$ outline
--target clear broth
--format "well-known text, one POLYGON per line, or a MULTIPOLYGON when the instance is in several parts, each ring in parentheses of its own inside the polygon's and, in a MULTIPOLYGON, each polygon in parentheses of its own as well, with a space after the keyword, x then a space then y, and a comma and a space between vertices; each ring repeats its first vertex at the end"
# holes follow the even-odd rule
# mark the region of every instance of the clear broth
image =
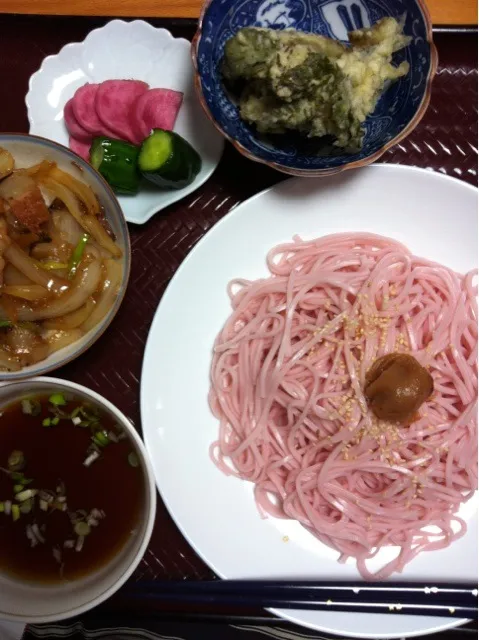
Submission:
MULTIPOLYGON (((102 450, 101 457, 87 468, 84 463, 91 440, 91 429, 73 425, 72 420, 61 420, 57 426, 42 427, 42 419, 50 417, 48 395, 33 397, 41 403, 41 414, 35 417, 23 413, 20 401, 8 406, 0 416, 0 466, 6 468, 9 455, 15 450, 23 451, 26 463, 22 473, 33 481, 27 488, 55 490, 60 481, 65 483, 68 512, 40 510, 37 495, 34 508, 29 514, 22 514, 15 523, 11 514, 0 513, 0 570, 18 578, 45 583, 54 583, 75 579, 100 569, 120 550, 137 529, 144 497, 144 478, 141 466, 133 467, 128 463, 128 456, 134 449, 129 438, 110 444, 102 450), (94 508, 105 511, 105 517, 85 538, 81 552, 64 548, 64 540, 76 539, 68 513, 83 509, 89 513, 94 508), (32 547, 26 533, 27 526, 35 523, 44 531, 45 543, 32 547), (54 557, 53 549, 56 544, 61 549, 63 568, 54 557)), ((15 504, 12 477, 0 471, 0 501, 11 500, 15 504)), ((119 431, 119 426, 110 415, 92 404, 99 411, 102 428, 108 431, 119 431)), ((68 411, 86 403, 80 398, 75 398, 62 408, 68 411)))

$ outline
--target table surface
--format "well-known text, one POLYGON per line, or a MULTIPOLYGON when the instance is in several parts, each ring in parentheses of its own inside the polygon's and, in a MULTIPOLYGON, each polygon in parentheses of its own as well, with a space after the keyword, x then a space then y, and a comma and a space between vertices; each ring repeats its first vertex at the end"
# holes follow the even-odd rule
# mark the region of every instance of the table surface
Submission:
MULTIPOLYGON (((213 175, 199 190, 155 216, 144 226, 130 225, 132 248, 132 272, 127 294, 117 316, 109 329, 89 351, 59 371, 57 375, 85 385, 102 394, 115 404, 141 429, 139 407, 139 383, 144 347, 154 312, 170 279, 193 246, 215 223, 239 203, 261 190, 282 180, 284 176, 264 166, 248 161, 227 144, 219 166, 213 175)), ((439 53, 440 66, 433 87, 431 104, 423 120, 408 138, 385 154, 383 161, 421 166, 477 184, 477 33, 471 32, 437 32, 434 37, 439 53)), ((75 18, 8 15, 0 18, 0 85, 8 88, 8 99, 2 103, 2 130, 28 132, 28 123, 24 101, 30 75, 38 69, 44 57, 56 53, 65 43, 82 41, 89 31, 104 24, 107 20, 100 18, 75 18)), ((133 579, 103 607, 117 611, 138 610, 138 602, 129 597, 136 581, 142 579, 183 579, 193 580, 214 578, 213 574, 183 538, 160 499, 154 533, 147 552, 133 579)), ((170 28, 175 36, 191 39, 195 29, 194 21, 151 20, 154 25, 170 28)))
MULTIPOLYGON (((167 17, 172 18, 197 18, 204 0, 116 0, 113 11, 111 0, 76 0, 68 2, 64 0, 0 0, 0 13, 42 14, 59 15, 108 16, 114 11, 117 16, 167 17)), ((477 25, 477 0, 426 0, 434 25, 477 25)))

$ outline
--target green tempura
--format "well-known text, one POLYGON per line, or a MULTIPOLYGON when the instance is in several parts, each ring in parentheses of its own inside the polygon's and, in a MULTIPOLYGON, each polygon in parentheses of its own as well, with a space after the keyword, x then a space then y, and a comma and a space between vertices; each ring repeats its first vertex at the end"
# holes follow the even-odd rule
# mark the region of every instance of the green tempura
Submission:
POLYGON ((364 132, 362 126, 367 116, 374 111, 377 102, 387 83, 403 76, 409 72, 409 64, 403 61, 397 68, 391 63, 393 53, 408 45, 410 38, 402 34, 402 25, 393 18, 384 18, 371 27, 349 33, 350 46, 326 37, 289 30, 280 31, 260 28, 243 28, 226 43, 222 70, 225 79, 230 82, 241 80, 246 81, 240 97, 240 114, 243 119, 255 125, 260 133, 284 133, 292 129, 311 137, 334 136, 336 146, 352 152, 360 149, 364 132))

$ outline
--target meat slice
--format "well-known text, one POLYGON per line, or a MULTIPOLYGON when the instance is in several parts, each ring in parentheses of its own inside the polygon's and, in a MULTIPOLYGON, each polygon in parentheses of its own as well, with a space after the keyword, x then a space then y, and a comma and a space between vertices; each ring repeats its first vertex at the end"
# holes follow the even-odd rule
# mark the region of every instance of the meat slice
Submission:
POLYGON ((19 221, 23 226, 35 233, 40 232, 41 225, 49 221, 49 212, 39 188, 36 184, 35 186, 14 199, 9 200, 10 211, 19 221))

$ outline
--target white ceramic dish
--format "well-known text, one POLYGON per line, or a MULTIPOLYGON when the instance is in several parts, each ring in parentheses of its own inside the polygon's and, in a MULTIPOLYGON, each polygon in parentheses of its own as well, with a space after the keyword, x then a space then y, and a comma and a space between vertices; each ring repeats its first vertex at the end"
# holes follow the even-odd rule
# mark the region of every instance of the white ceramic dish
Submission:
POLYGON ((156 513, 156 491, 153 472, 142 441, 140 437, 126 416, 102 396, 80 385, 64 380, 44 377, 0 387, 0 408, 12 403, 17 398, 38 393, 51 393, 55 390, 74 393, 100 406, 111 415, 126 432, 137 454, 144 476, 144 492, 143 509, 138 521, 137 528, 117 555, 102 568, 82 578, 64 584, 52 585, 36 585, 7 576, 0 572, 0 618, 12 621, 38 624, 55 621, 79 615, 103 602, 121 587, 131 575, 141 560, 150 540, 156 513))
POLYGON ((68 363, 90 348, 108 327, 117 313, 126 291, 130 272, 131 252, 128 228, 117 199, 109 186, 99 174, 87 163, 72 152, 50 140, 22 134, 0 134, 0 146, 11 152, 15 159, 16 168, 28 167, 45 160, 56 162, 59 167, 90 186, 103 206, 107 217, 116 237, 116 241, 123 253, 122 267, 123 267, 122 279, 118 294, 112 307, 105 317, 92 329, 78 340, 50 355, 46 359, 15 372, 0 371, 0 381, 13 381, 46 374, 68 363))
POLYGON ((72 43, 64 46, 58 54, 45 58, 39 70, 31 76, 26 101, 30 126, 30 133, 46 137, 68 146, 68 134, 63 121, 63 107, 79 87, 88 82, 97 83, 109 79, 126 79, 133 78, 147 82, 152 88, 163 87, 184 92, 184 100, 174 130, 186 138, 199 153, 202 159, 202 169, 192 184, 184 189, 176 191, 161 191, 152 187, 142 189, 136 196, 120 196, 119 200, 127 221, 142 224, 159 211, 186 196, 202 185, 210 176, 218 164, 224 145, 222 137, 204 114, 195 94, 189 42, 182 38, 174 38, 170 32, 161 28, 156 28, 142 20, 131 21, 113 20, 101 28, 93 30, 82 43, 72 43))
MULTIPOLYGON (((287 181, 250 199, 219 222, 189 255, 173 279, 158 308, 148 339, 142 374, 141 405, 143 432, 162 498, 185 537, 212 569, 223 578, 305 578, 358 579, 355 564, 338 565, 336 552, 323 545, 295 521, 260 518, 253 497, 253 485, 222 474, 209 459, 209 445, 217 438, 218 424, 210 412, 207 401, 212 346, 216 336, 231 311, 226 284, 234 277, 254 279, 268 275, 265 258, 268 250, 298 234, 306 239, 342 231, 370 231, 403 241, 414 253, 440 262, 464 273, 477 263, 477 190, 461 182, 421 169, 387 165, 378 165, 328 178, 287 181)), ((377 615, 303 611, 275 611, 279 615, 316 630, 364 638, 388 638, 421 635, 456 626, 465 621, 430 617, 377 615)), ((420 555, 404 569, 403 579, 477 580, 477 500, 472 499, 462 511, 470 526, 467 535, 447 549, 420 555)))

